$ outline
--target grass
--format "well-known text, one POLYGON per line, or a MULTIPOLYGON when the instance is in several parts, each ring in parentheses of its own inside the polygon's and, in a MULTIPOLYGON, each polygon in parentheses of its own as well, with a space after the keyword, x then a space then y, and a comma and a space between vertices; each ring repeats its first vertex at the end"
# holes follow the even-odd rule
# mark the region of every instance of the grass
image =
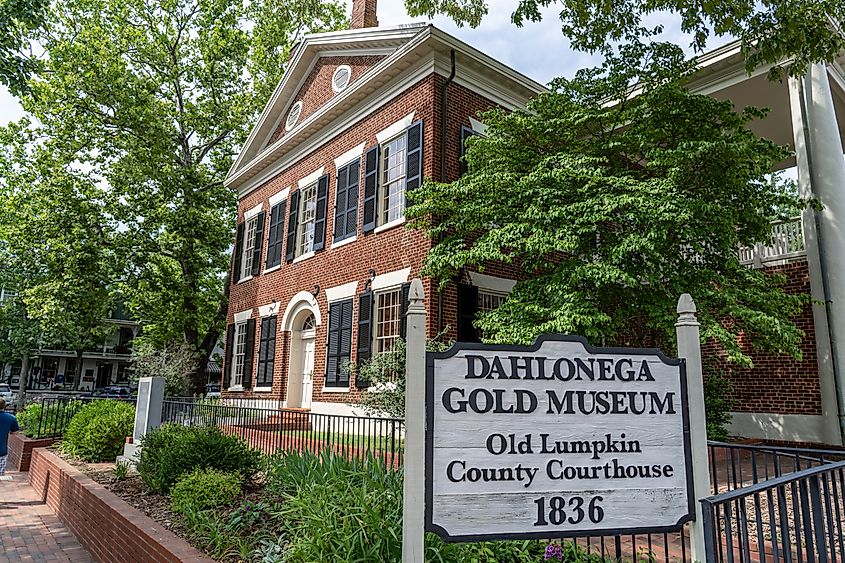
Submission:
POLYGON ((350 447, 363 447, 385 451, 395 450, 400 451, 403 445, 402 437, 396 436, 366 435, 358 434, 349 434, 338 432, 329 432, 314 430, 298 430, 292 429, 281 431, 282 436, 289 436, 299 440, 310 440, 323 442, 326 445, 344 445, 350 447))

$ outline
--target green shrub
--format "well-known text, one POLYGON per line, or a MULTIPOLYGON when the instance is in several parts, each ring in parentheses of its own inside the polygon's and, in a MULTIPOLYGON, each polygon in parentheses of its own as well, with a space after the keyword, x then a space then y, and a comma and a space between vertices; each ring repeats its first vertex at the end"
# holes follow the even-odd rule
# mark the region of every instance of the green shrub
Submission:
POLYGON ((44 406, 39 402, 30 404, 21 412, 16 415, 21 431, 29 438, 38 439, 46 437, 61 436, 64 432, 74 413, 82 406, 81 401, 63 401, 51 402, 44 406))
POLYGON ((729 439, 728 426, 732 419, 731 410, 733 406, 733 401, 731 397, 732 385, 720 369, 711 364, 704 364, 704 400, 705 404, 707 437, 709 440, 722 441, 729 439))
MULTIPOLYGON (((291 453, 273 457, 266 468, 267 494, 272 498, 282 498, 280 513, 288 542, 285 552, 285 561, 311 562, 316 561, 400 561, 402 540, 402 474, 391 470, 378 459, 350 460, 325 452, 320 455, 291 453)), ((448 563, 527 563, 541 560, 546 543, 540 541, 490 542, 470 544, 447 544, 430 533, 426 538, 426 560, 448 563)))
POLYGON ((189 508, 196 510, 205 510, 232 505, 240 495, 244 477, 237 473, 228 473, 209 468, 204 469, 197 469, 182 476, 174 485, 171 491, 172 507, 175 512, 183 513, 189 508))
POLYGON ((86 462, 101 462, 113 460, 122 453, 126 437, 132 434, 134 424, 135 408, 131 403, 113 400, 97 400, 82 406, 72 418, 65 431, 61 447, 65 453, 86 462))
POLYGON ((251 448, 239 437, 225 434, 216 427, 185 427, 171 424, 163 426, 146 434, 143 439, 137 469, 142 479, 152 492, 166 493, 181 476, 194 470, 210 468, 232 473, 237 473, 246 481, 252 480, 260 467, 261 455, 258 451, 251 448))

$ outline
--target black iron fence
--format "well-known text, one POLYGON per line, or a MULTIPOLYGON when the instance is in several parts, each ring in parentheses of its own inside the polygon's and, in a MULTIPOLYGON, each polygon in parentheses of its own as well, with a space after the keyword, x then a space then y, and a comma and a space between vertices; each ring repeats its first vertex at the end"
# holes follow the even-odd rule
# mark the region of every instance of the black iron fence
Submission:
POLYGON ((845 491, 845 460, 820 464, 724 492, 702 500, 707 562, 743 563, 773 561, 819 563, 845 561, 845 543, 843 539, 843 523, 845 491))
POLYGON ((267 454, 283 451, 305 451, 317 453, 327 450, 352 458, 363 458, 370 454, 381 459, 390 467, 398 468, 402 464, 404 429, 404 422, 400 419, 321 414, 301 410, 245 406, 241 403, 230 404, 230 400, 195 400, 169 399, 163 403, 162 421, 189 426, 216 426, 225 432, 239 436, 252 446, 267 454))
MULTIPOLYGON (((90 402, 104 399, 96 397, 75 397, 61 396, 59 397, 40 397, 27 403, 27 408, 17 416, 22 430, 27 437, 38 439, 47 438, 60 438, 73 417, 82 406, 90 402)), ((136 399, 111 399, 135 403, 136 399)))
MULTIPOLYGON (((845 551, 843 517, 845 513, 845 451, 709 442, 709 468, 713 496, 703 500, 708 546, 708 562, 743 562, 781 561, 803 563, 845 562, 845 551)), ((192 426, 213 426, 244 439, 252 446, 267 454, 289 451, 318 453, 327 450, 349 457, 362 458, 370 454, 380 458, 389 466, 397 469, 401 466, 404 444, 404 422, 399 419, 320 414, 302 410, 286 409, 276 400, 252 399, 205 399, 188 397, 165 399, 161 422, 192 426)), ((595 556, 614 561, 689 561, 689 529, 685 527, 677 532, 621 536, 583 537, 572 540, 595 556)), ((43 397, 34 402, 39 406, 26 422, 27 434, 36 437, 60 437, 75 412, 93 398, 43 397)))

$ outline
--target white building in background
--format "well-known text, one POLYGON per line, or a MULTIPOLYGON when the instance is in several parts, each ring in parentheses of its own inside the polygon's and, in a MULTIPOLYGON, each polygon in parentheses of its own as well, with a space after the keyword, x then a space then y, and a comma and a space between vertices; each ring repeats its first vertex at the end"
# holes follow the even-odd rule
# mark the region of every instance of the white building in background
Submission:
MULTIPOLYGON (((81 357, 74 351, 51 348, 46 345, 33 351, 28 386, 29 390, 72 391, 89 391, 114 385, 129 386, 134 338, 139 334, 141 326, 139 322, 129 318, 121 305, 111 311, 106 322, 115 328, 103 342, 82 352, 81 357)), ((9 383, 15 390, 20 383, 21 366, 19 361, 13 364, 0 365, 0 383, 9 383)), ((3 295, 12 293, 6 290, 3 295)))

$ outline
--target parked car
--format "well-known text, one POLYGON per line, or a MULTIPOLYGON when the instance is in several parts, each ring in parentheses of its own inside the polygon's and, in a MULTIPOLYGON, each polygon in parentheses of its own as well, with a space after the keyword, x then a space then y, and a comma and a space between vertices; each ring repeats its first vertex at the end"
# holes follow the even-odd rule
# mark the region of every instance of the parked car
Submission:
POLYGON ((129 387, 119 386, 109 386, 94 390, 89 396, 94 398, 125 399, 129 399, 131 396, 131 391, 129 387))
POLYGON ((0 397, 6 400, 7 406, 7 410, 15 410, 17 403, 17 395, 12 391, 11 387, 7 384, 0 384, 0 397))
POLYGON ((207 384, 205 388, 205 398, 217 398, 221 397, 221 384, 207 384))

